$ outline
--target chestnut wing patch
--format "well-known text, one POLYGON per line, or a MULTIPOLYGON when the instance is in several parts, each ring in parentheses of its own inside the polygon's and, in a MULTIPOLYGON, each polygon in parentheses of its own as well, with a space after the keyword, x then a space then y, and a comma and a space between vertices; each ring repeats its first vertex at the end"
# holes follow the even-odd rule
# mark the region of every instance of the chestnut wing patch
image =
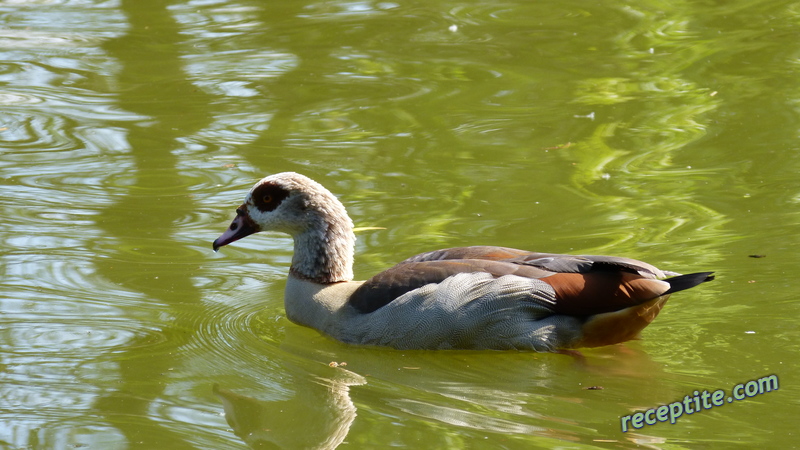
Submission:
POLYGON ((621 271, 599 270, 587 273, 559 273, 541 280, 551 285, 555 291, 557 300, 555 308, 556 313, 577 316, 586 316, 615 311, 644 303, 667 293, 670 286, 667 282, 649 278, 645 278, 637 274, 621 271))

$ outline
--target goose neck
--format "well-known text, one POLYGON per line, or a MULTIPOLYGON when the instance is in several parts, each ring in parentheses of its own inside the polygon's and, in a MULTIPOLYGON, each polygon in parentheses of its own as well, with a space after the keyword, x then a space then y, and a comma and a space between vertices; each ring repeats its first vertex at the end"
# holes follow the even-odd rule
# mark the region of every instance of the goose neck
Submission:
POLYGON ((328 222, 318 227, 313 227, 294 236, 294 254, 290 271, 295 277, 322 284, 327 284, 345 281, 351 281, 354 277, 352 272, 355 239, 351 224, 345 223, 328 222))

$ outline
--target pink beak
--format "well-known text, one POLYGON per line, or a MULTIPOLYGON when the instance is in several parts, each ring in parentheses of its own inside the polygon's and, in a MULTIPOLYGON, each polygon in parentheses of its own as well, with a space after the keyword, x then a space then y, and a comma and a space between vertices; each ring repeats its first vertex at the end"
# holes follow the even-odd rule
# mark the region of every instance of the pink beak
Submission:
POLYGON ((214 251, 218 251, 219 248, 257 232, 260 231, 259 228, 252 220, 242 207, 241 207, 236 210, 237 214, 228 229, 218 238, 212 244, 214 251))

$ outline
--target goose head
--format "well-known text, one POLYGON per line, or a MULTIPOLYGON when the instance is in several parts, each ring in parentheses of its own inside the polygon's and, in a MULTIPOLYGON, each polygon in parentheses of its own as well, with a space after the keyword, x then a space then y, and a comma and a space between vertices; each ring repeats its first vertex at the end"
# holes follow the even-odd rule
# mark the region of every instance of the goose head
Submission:
POLYGON ((329 191, 318 183, 305 176, 290 171, 265 177, 255 184, 245 197, 244 202, 236 210, 236 216, 226 231, 212 243, 215 250, 255 233, 265 231, 276 231, 286 233, 294 237, 295 249, 290 274, 321 283, 328 283, 352 280, 352 271, 354 244, 353 224, 341 202, 329 191))

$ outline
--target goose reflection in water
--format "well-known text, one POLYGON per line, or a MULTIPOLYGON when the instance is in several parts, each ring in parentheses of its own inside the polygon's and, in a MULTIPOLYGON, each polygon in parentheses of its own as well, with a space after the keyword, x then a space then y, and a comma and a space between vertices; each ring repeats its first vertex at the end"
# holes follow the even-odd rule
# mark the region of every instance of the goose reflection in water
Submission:
POLYGON ((316 377, 302 381, 298 380, 295 397, 288 400, 274 401, 262 400, 233 392, 214 384, 213 391, 222 401, 227 423, 233 428, 234 432, 252 448, 335 448, 344 441, 356 416, 356 408, 350 397, 350 386, 366 385, 366 379, 360 375, 342 368, 335 368, 336 374, 330 378, 316 377), (297 432, 299 420, 306 425, 302 426, 303 432, 297 432), (310 403, 319 406, 314 408, 307 408, 310 403))

